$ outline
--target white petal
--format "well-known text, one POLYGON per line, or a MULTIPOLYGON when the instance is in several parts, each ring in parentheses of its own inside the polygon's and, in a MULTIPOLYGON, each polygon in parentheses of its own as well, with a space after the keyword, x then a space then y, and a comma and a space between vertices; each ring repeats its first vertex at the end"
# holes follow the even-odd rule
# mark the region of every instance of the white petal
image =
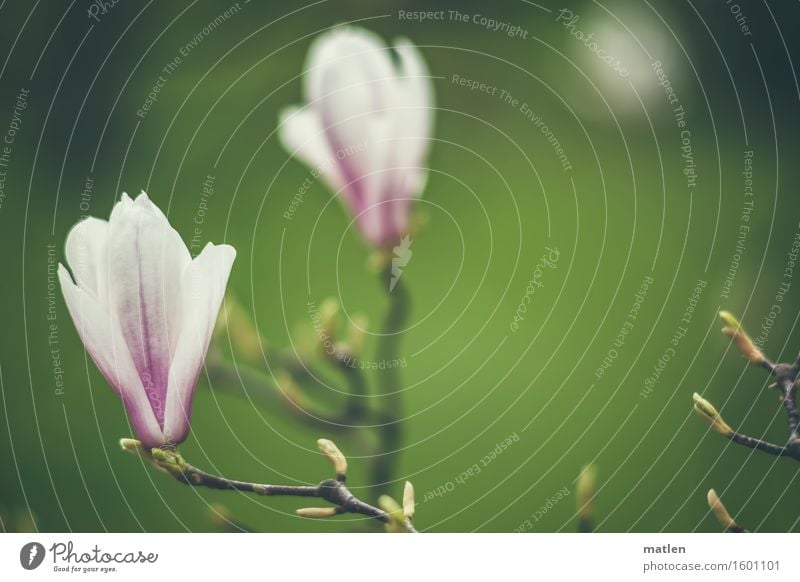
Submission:
POLYGON ((292 155, 296 155, 314 170, 318 171, 331 189, 337 192, 345 183, 324 133, 318 114, 313 108, 290 107, 282 111, 280 115, 279 135, 283 146, 292 155))
POLYGON ((157 422, 150 402, 122 337, 112 326, 110 314, 88 293, 74 284, 64 265, 59 265, 58 273, 66 304, 74 323, 87 351, 109 383, 121 398, 138 437, 147 447, 156 447, 164 443, 163 434, 157 422))
POLYGON ((404 170, 396 175, 393 190, 400 197, 416 197, 422 192, 427 175, 426 160, 430 145, 434 113, 433 89, 428 70, 417 48, 406 39, 397 39, 395 46, 399 59, 398 93, 402 95, 402 103, 394 118, 399 122, 394 135, 397 140, 395 146, 397 153, 397 166, 404 170))
POLYGON ((100 305, 107 305, 108 269, 109 265, 108 254, 108 223, 103 220, 90 217, 76 224, 70 231, 67 236, 65 248, 67 260, 78 285, 96 297, 100 305))
POLYGON ((327 70, 323 84, 325 92, 316 104, 329 146, 333 152, 346 185, 342 192, 345 201, 353 214, 358 214, 367 207, 383 199, 389 176, 385 173, 394 145, 390 140, 394 126, 390 111, 374 95, 376 86, 364 81, 360 70, 355 66, 348 68, 327 70))
POLYGON ((215 324, 236 252, 230 245, 214 245, 209 243, 197 257, 187 266, 182 275, 181 294, 182 319, 181 330, 170 370, 164 430, 166 438, 172 442, 181 442, 188 432, 193 395, 215 324))
MULTIPOLYGON (((309 50, 306 95, 310 105, 319 111, 321 124, 333 153, 339 161, 341 172, 346 182, 359 181, 357 188, 366 189, 366 197, 382 190, 384 178, 381 174, 387 155, 383 138, 390 136, 392 125, 389 111, 395 100, 395 71, 391 61, 389 50, 379 36, 360 28, 343 26, 321 36, 309 50)), ((350 205, 362 210, 361 194, 356 191, 352 196, 357 203, 350 205)))
MULTIPOLYGON (((345 71, 349 69, 358 69, 362 81, 371 81, 378 80, 382 83, 388 83, 394 74, 389 53, 385 44, 376 34, 361 28, 345 26, 340 26, 318 37, 311 45, 306 63, 306 71, 304 76, 305 94, 308 101, 313 104, 328 91, 323 84, 328 71, 345 71)), ((384 96, 382 84, 374 84, 372 89, 378 97, 384 96)))
MULTIPOLYGON (((191 260, 188 250, 178 234, 169 224, 166 218, 144 195, 140 195, 135 202, 126 197, 114 208, 109 224, 108 240, 110 261, 109 278, 109 305, 124 339, 143 384, 148 393, 153 392, 161 402, 165 401, 168 382, 169 364, 177 342, 180 323, 181 295, 181 273, 191 260)), ((163 427, 164 409, 155 409, 157 419, 163 427)))
POLYGON ((403 103, 408 109, 406 115, 411 126, 406 126, 410 134, 420 137, 429 138, 431 133, 434 109, 433 87, 429 71, 419 51, 408 39, 400 38, 395 41, 395 50, 398 56, 398 85, 403 94, 403 103))

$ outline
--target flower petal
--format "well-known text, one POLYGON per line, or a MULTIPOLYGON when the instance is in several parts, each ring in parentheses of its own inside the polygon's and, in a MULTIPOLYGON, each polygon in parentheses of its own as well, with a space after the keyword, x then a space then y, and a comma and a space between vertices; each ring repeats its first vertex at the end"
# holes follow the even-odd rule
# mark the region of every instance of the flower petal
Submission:
MULTIPOLYGON (((345 71, 349 70, 356 71, 364 82, 379 80, 380 84, 373 84, 373 96, 382 99, 391 99, 390 84, 394 73, 387 47, 379 36, 365 29, 347 26, 340 26, 316 38, 309 49, 304 77, 304 90, 306 98, 312 105, 328 92, 328 88, 324 86, 327 74, 330 70, 345 71)), ((386 103, 372 103, 371 109, 384 107, 386 103)))
POLYGON ((434 104, 432 83, 427 67, 418 50, 409 40, 401 38, 395 41, 395 49, 399 58, 398 92, 402 95, 402 104, 396 112, 397 125, 394 134, 397 139, 395 146, 398 155, 397 164, 403 170, 398 176, 399 181, 395 185, 394 191, 403 196, 417 197, 422 192, 427 175, 427 169, 422 167, 429 152, 433 125, 434 104))
POLYGON ((169 374, 164 431, 169 442, 179 443, 185 438, 189 428, 193 396, 225 291, 231 268, 236 255, 235 249, 228 245, 214 245, 209 243, 203 250, 185 269, 182 274, 181 289, 182 303, 181 307, 182 317, 181 329, 169 374))
POLYGON ((315 171, 319 172, 331 190, 337 191, 346 185, 327 140, 317 112, 312 108, 291 107, 282 111, 280 115, 279 137, 285 149, 302 160, 315 171))
POLYGON ((165 442, 151 405, 121 334, 114 329, 108 310, 97 303, 90 293, 75 285, 64 265, 59 265, 58 274, 66 304, 81 339, 87 351, 106 379, 121 398, 138 438, 149 448, 160 446, 165 442))
POLYGON ((145 194, 141 194, 135 202, 125 196, 115 208, 110 219, 108 236, 109 254, 113 258, 109 271, 109 305, 126 344, 140 378, 153 404, 153 411, 161 427, 164 423, 164 403, 166 399, 170 361, 174 352, 180 327, 181 295, 181 274, 191 260, 188 250, 179 235, 169 224, 165 216, 149 200, 145 194))
POLYGON ((101 305, 105 305, 107 300, 108 274, 109 263, 107 242, 108 238, 108 222, 90 217, 77 223, 68 233, 65 246, 66 257, 78 286, 89 292, 96 297, 101 305))
POLYGON ((325 178, 355 217, 362 235, 375 245, 384 246, 397 243, 408 227, 408 206, 422 191, 427 175, 424 163, 429 149, 433 118, 433 88, 428 70, 417 48, 404 38, 396 41, 397 63, 393 62, 390 48, 375 34, 357 27, 340 26, 319 37, 310 46, 304 78, 304 92, 309 113, 306 118, 293 123, 291 140, 284 137, 284 144, 299 152, 305 144, 314 144, 299 156, 314 166, 320 167, 324 155, 330 154, 337 162, 338 174, 335 179, 325 178), (324 136, 327 148, 317 139, 321 132, 324 136))

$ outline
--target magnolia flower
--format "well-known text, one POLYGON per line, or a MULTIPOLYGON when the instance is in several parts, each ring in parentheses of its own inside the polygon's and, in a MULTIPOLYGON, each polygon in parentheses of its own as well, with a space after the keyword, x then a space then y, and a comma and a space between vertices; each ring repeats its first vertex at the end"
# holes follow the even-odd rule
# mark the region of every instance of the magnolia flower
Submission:
POLYGON ((425 163, 433 121, 433 90, 426 66, 419 52, 407 39, 395 40, 396 60, 378 36, 359 28, 342 26, 319 37, 310 47, 303 82, 307 105, 287 109, 281 114, 280 137, 285 148, 311 166, 315 176, 320 175, 330 188, 339 194, 345 206, 353 216, 363 236, 376 247, 391 247, 408 231, 409 205, 423 190, 427 174, 425 163))
POLYGON ((74 277, 60 264, 58 272, 66 304, 86 349, 106 379, 121 398, 139 440, 148 448, 181 443, 188 434, 193 395, 235 255, 232 246, 210 244, 193 260, 185 244, 164 215, 143 192, 134 201, 125 194, 115 206, 108 222, 91 217, 76 224, 66 238, 66 256, 74 277))

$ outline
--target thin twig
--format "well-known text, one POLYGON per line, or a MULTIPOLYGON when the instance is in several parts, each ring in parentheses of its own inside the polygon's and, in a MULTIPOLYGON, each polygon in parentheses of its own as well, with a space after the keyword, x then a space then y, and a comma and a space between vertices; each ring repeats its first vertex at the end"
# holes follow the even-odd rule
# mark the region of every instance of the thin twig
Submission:
POLYGON ((796 456, 796 452, 792 452, 788 447, 778 445, 759 439, 742 434, 735 431, 729 435, 729 439, 734 442, 743 446, 759 450, 775 456, 791 456, 800 460, 800 458, 796 456))
MULTIPOLYGON (((386 524, 397 525, 396 521, 384 510, 369 504, 357 498, 346 486, 346 459, 330 441, 320 440, 320 449, 337 467, 335 479, 327 479, 316 485, 279 485, 256 483, 231 479, 208 473, 186 462, 175 449, 157 449, 146 450, 139 441, 123 439, 119 442, 124 450, 138 455, 148 460, 161 470, 171 475, 180 482, 193 487, 205 487, 213 489, 239 491, 264 496, 285 496, 322 499, 336 506, 336 514, 346 513, 359 514, 386 524)), ((410 520, 406 519, 400 524, 405 531, 417 533, 410 520)))

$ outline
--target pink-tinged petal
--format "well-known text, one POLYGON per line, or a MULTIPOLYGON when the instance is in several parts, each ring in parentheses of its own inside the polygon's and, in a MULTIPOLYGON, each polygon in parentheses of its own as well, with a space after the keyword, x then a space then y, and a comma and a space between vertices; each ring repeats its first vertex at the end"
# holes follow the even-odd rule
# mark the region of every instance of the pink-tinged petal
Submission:
POLYGON ((191 260, 188 250, 179 235, 169 224, 165 216, 142 193, 135 202, 126 197, 115 207, 109 222, 108 242, 111 261, 109 272, 109 303, 115 324, 120 330, 145 390, 149 397, 159 426, 164 427, 165 406, 170 362, 176 346, 180 328, 181 292, 181 274, 191 260))
POLYGON ((224 294, 231 268, 236 255, 235 249, 228 245, 214 245, 209 243, 203 250, 185 269, 182 275, 181 292, 182 299, 181 312, 181 330, 170 370, 164 430, 167 441, 178 443, 185 439, 189 429, 194 391, 205 357, 224 294))
POLYGON ((309 51, 306 95, 310 106, 318 110, 329 146, 339 164, 340 171, 347 185, 341 193, 351 211, 356 214, 379 199, 386 180, 382 171, 389 153, 384 138, 391 136, 392 124, 390 110, 397 96, 395 89, 395 73, 389 49, 377 35, 359 28, 345 26, 337 28, 316 40, 309 51))
POLYGON ((107 298, 109 258, 108 253, 108 222, 90 217, 76 224, 68 233, 65 246, 66 257, 78 286, 92 294, 98 301, 100 305, 106 305, 107 298))
MULTIPOLYGON (((354 217, 363 236, 375 246, 395 245, 408 228, 410 202, 422 192, 427 174, 425 167, 433 121, 433 88, 428 70, 417 48, 405 39, 399 39, 395 49, 398 59, 393 63, 391 51, 377 35, 356 27, 342 26, 320 36, 310 47, 304 79, 304 91, 307 101, 308 119, 294 123, 291 141, 283 139, 285 145, 299 151, 302 144, 314 143, 313 152, 329 152, 337 160, 338 174, 335 180, 326 179, 354 217), (320 131, 325 137, 327 149, 316 141, 320 131)), ((309 153, 300 153, 301 158, 318 167, 321 163, 309 153)))
POLYGON ((306 108, 290 107, 281 112, 280 117, 279 135, 281 143, 290 154, 298 157, 315 171, 319 172, 331 190, 337 191, 344 186, 345 182, 339 169, 336 158, 327 141, 318 113, 312 108, 306 108))
POLYGON ((157 422, 150 402, 122 337, 114 328, 107 308, 102 307, 91 294, 75 285, 66 268, 59 264, 58 274, 66 304, 81 339, 87 351, 105 378, 121 398, 135 431, 137 438, 150 448, 159 446, 165 443, 163 433, 157 422))
POLYGON ((377 104, 371 95, 376 87, 364 82, 357 69, 337 69, 328 70, 324 84, 326 92, 317 105, 330 149, 334 152, 339 169, 346 184, 341 190, 340 195, 351 213, 356 215, 384 198, 389 177, 385 172, 393 145, 388 139, 392 136, 393 122, 389 112, 385 109, 375 109, 377 104))

